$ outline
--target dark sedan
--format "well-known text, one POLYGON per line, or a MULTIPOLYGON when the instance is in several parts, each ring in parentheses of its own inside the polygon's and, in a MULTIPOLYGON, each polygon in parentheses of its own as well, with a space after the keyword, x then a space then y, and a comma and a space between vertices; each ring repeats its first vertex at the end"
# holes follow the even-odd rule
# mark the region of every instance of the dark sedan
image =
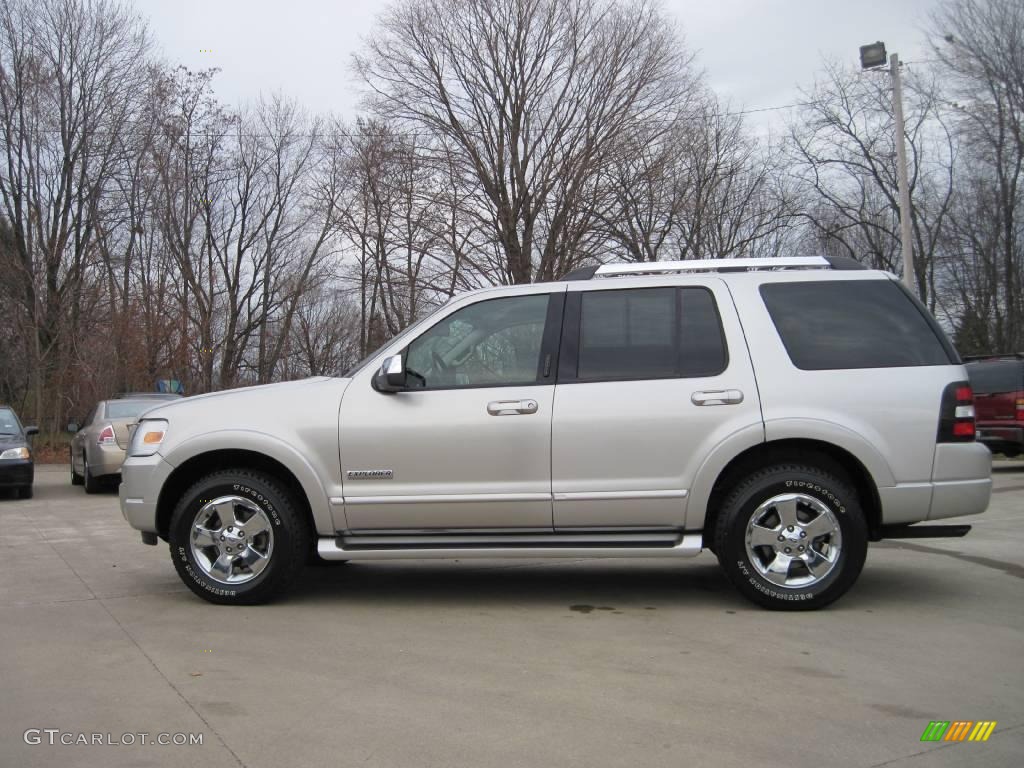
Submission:
POLYGON ((31 498, 33 492, 34 466, 31 451, 28 444, 28 437, 39 432, 35 426, 23 427, 14 411, 9 407, 0 405, 0 488, 13 488, 19 497, 25 499, 31 498))

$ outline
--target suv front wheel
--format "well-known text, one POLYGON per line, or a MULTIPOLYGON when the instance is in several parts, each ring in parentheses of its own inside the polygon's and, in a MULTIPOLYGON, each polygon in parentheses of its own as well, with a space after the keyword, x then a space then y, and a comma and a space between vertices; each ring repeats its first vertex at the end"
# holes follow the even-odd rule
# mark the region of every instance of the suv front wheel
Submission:
POLYGON ((172 516, 168 537, 172 559, 180 577, 194 593, 211 602, 221 604, 253 604, 265 602, 288 586, 304 565, 310 545, 310 528, 287 487, 273 476, 243 469, 212 472, 197 482, 182 496, 172 516))
POLYGON ((825 606, 844 594, 855 582, 865 562, 868 540, 866 522, 856 493, 844 479, 808 464, 778 464, 753 473, 742 479, 725 500, 713 531, 715 551, 729 579, 750 600, 765 607, 784 610, 807 610, 825 606))

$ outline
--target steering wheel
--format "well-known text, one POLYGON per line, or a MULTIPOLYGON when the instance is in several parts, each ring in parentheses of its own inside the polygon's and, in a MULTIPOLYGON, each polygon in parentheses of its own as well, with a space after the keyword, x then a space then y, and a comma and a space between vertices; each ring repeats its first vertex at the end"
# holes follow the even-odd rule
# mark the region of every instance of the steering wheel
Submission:
POLYGON ((430 353, 433 366, 440 373, 446 373, 450 370, 450 366, 446 364, 436 348, 431 348, 430 353))

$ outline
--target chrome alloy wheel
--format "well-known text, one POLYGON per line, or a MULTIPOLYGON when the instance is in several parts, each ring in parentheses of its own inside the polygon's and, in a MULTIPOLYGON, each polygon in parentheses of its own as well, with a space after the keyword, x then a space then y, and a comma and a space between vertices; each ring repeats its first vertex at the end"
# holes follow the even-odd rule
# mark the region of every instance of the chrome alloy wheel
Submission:
POLYGON ((780 587, 801 588, 817 584, 832 571, 842 551, 842 535, 838 520, 834 512, 820 500, 805 494, 790 493, 773 496, 759 505, 752 515, 746 529, 745 543, 748 559, 761 576, 780 587))
POLYGON ((191 535, 191 552, 196 562, 206 575, 218 582, 228 584, 243 584, 257 577, 269 563, 273 548, 273 532, 271 523, 265 511, 252 500, 234 495, 227 495, 210 500, 201 507, 194 519, 191 535))

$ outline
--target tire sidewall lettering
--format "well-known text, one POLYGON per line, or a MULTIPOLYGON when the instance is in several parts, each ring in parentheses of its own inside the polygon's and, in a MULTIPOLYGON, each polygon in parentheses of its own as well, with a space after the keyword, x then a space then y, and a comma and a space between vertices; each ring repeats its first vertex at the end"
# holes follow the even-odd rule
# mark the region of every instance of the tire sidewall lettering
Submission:
POLYGON ((840 554, 840 562, 824 580, 808 587, 791 589, 781 588, 763 578, 748 561, 744 543, 747 525, 754 510, 763 501, 779 493, 802 493, 815 498, 826 505, 836 514, 845 538, 849 514, 846 504, 826 482, 789 477, 777 479, 754 488, 740 504, 739 511, 731 524, 733 555, 728 561, 734 566, 739 579, 751 589, 771 600, 791 604, 828 599, 827 594, 843 573, 842 562, 846 560, 846 549, 840 554))
MULTIPOLYGON (((187 529, 181 532, 187 542, 192 525, 199 510, 205 502, 226 491, 251 498, 264 510, 275 527, 275 536, 286 536, 288 531, 274 502, 264 493, 244 483, 231 482, 231 483, 214 485, 198 494, 189 502, 189 513, 183 518, 190 521, 187 529)), ((276 561, 273 557, 262 574, 251 582, 246 583, 241 590, 228 587, 209 578, 196 565, 188 545, 176 544, 175 558, 180 562, 180 571, 184 572, 190 581, 209 594, 221 597, 235 597, 248 592, 262 583, 275 568, 276 561)))

